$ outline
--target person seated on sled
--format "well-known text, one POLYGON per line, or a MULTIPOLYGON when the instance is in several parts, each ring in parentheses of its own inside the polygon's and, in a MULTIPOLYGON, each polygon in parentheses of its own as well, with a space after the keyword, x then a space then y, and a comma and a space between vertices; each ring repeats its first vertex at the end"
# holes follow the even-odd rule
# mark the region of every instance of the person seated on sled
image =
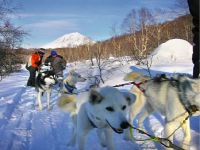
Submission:
POLYGON ((35 84, 36 72, 41 64, 42 62, 43 57, 45 53, 45 49, 41 48, 38 50, 37 50, 30 55, 32 56, 30 56, 28 61, 26 65, 26 69, 28 70, 30 74, 27 84, 27 86, 30 86, 35 87, 35 84))
POLYGON ((51 67, 52 65, 53 70, 57 77, 58 82, 60 87, 63 85, 61 84, 63 80, 63 71, 66 67, 66 60, 60 55, 58 55, 56 50, 52 50, 50 56, 47 57, 45 61, 45 64, 49 64, 50 62, 51 67))

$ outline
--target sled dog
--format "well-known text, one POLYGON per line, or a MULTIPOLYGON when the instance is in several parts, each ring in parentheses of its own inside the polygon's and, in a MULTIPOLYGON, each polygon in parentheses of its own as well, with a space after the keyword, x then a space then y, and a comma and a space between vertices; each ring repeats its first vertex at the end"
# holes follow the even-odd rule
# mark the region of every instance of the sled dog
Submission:
MULTIPOLYGON (((154 111, 160 112, 165 118, 166 123, 164 129, 164 138, 169 138, 172 142, 173 138, 173 133, 183 122, 188 115, 192 113, 192 111, 196 112, 195 114, 199 115, 200 105, 200 79, 192 79, 186 76, 180 75, 175 76, 170 79, 164 77, 157 77, 152 79, 145 79, 146 81, 140 86, 144 89, 144 93, 141 90, 133 91, 137 87, 133 86, 131 90, 137 97, 136 102, 131 106, 130 115, 130 122, 132 123, 138 113, 141 112, 142 114, 138 122, 139 127, 141 128, 143 123, 144 119, 154 111)), ((183 131, 185 135, 182 144, 182 148, 188 149, 191 140, 190 127, 189 119, 188 118, 182 126, 183 131)), ((136 73, 130 73, 124 78, 127 80, 133 80, 133 78, 138 79, 133 75, 136 73)), ((127 131, 126 134, 126 139, 130 139, 130 134, 129 136, 127 131)), ((147 77, 143 76, 144 78, 149 78, 147 77)))
POLYGON ((43 106, 42 108, 42 97, 45 92, 47 93, 47 104, 49 111, 50 109, 50 101, 51 93, 53 85, 55 85, 57 83, 56 76, 52 70, 51 71, 50 67, 46 66, 45 67, 41 67, 41 68, 38 72, 36 76, 36 83, 37 99, 39 107, 39 110, 42 110, 43 106))
POLYGON ((76 84, 79 82, 83 82, 87 80, 84 78, 78 73, 73 70, 71 70, 67 76, 63 81, 63 83, 62 87, 60 91, 60 95, 59 95, 60 97, 63 93, 68 94, 76 94, 77 92, 76 84))
POLYGON ((114 146, 112 138, 112 131, 115 131, 117 133, 122 133, 124 129, 128 128, 129 124, 126 118, 128 111, 129 106, 135 101, 135 95, 129 92, 123 92, 113 87, 106 86, 101 88, 96 89, 92 88, 89 92, 81 93, 75 97, 67 97, 59 99, 58 106, 62 109, 67 111, 71 113, 71 116, 74 124, 74 128, 72 137, 68 145, 73 145, 77 142, 79 150, 83 150, 87 134, 91 129, 97 128, 97 133, 101 142, 101 146, 107 146, 108 150, 114 150, 114 146))

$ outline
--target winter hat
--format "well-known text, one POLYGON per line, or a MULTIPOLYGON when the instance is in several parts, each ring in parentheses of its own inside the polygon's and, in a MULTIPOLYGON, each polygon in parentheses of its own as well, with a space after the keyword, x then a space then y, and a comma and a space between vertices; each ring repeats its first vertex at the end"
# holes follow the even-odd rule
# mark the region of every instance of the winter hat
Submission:
POLYGON ((57 54, 56 50, 52 50, 51 52, 51 56, 57 56, 57 54))
POLYGON ((44 48, 40 48, 38 51, 38 53, 43 54, 45 54, 45 49, 44 48))

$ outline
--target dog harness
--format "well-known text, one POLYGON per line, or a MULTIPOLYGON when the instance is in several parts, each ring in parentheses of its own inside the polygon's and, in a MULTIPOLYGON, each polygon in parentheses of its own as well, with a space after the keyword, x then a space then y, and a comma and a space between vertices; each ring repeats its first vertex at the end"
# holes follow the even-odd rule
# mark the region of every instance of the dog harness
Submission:
POLYGON ((93 128, 97 128, 97 127, 92 120, 88 117, 88 119, 90 123, 93 128))
POLYGON ((90 116, 93 114, 87 113, 87 117, 89 121, 91 126, 94 128, 98 128, 95 124, 90 118, 90 116))
POLYGON ((181 87, 179 81, 175 81, 177 82, 176 85, 179 91, 179 95, 178 93, 180 100, 180 101, 184 107, 186 111, 187 111, 190 116, 197 111, 198 111, 198 109, 196 105, 192 105, 188 99, 186 93, 187 93, 186 91, 186 87, 188 88, 192 88, 190 84, 187 82, 184 83, 188 85, 182 88, 181 87))
POLYGON ((86 112, 88 120, 90 124, 93 128, 103 128, 107 126, 106 124, 100 124, 96 125, 95 122, 101 122, 102 120, 100 118, 89 112, 86 112))
POLYGON ((145 81, 137 83, 133 81, 128 83, 121 84, 113 86, 114 87, 118 87, 128 85, 132 85, 133 84, 134 85, 144 93, 145 91, 145 89, 140 86, 148 81, 150 80, 145 80, 145 81))
MULTIPOLYGON (((185 84, 188 85, 183 87, 181 86, 180 85, 180 81, 177 79, 172 77, 170 78, 164 77, 166 76, 162 76, 155 79, 157 80, 154 81, 158 82, 165 81, 169 81, 170 84, 178 89, 178 95, 181 103, 190 116, 197 111, 198 111, 198 110, 197 106, 191 104, 187 97, 186 93, 188 92, 186 91, 189 87, 190 89, 192 88, 188 81, 185 81, 185 84)), ((180 79, 182 77, 180 74, 178 78, 180 79)))
POLYGON ((75 94, 73 93, 74 89, 78 89, 74 86, 69 85, 69 83, 67 81, 65 85, 64 83, 64 85, 67 90, 69 94, 75 94))
POLYGON ((143 84, 147 82, 149 80, 145 80, 145 81, 137 83, 134 82, 133 85, 134 85, 144 93, 145 93, 145 89, 142 87, 140 86, 143 84))

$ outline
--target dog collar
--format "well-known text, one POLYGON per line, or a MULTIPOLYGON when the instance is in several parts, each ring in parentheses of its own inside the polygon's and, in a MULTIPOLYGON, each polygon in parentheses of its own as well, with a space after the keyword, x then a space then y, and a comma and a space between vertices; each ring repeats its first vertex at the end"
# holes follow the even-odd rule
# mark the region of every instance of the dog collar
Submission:
POLYGON ((92 120, 88 117, 88 119, 90 123, 93 128, 97 128, 97 127, 92 120))
POLYGON ((98 128, 92 120, 92 119, 89 118, 94 115, 92 115, 92 114, 88 112, 87 115, 88 121, 89 119, 90 125, 94 128, 98 128))
POLYGON ((69 85, 69 83, 67 81, 65 85, 64 83, 64 85, 67 90, 69 94, 73 94, 74 89, 78 89, 74 86, 69 85))

